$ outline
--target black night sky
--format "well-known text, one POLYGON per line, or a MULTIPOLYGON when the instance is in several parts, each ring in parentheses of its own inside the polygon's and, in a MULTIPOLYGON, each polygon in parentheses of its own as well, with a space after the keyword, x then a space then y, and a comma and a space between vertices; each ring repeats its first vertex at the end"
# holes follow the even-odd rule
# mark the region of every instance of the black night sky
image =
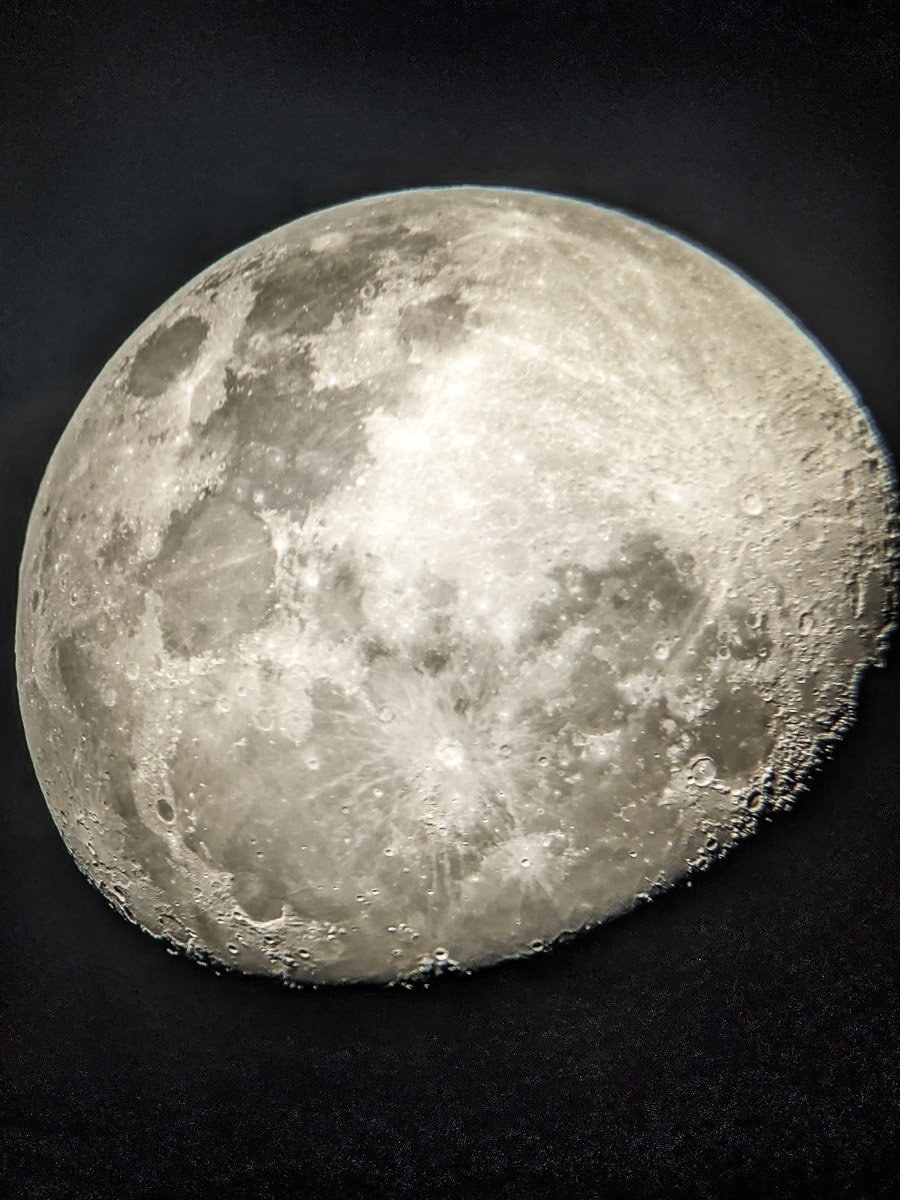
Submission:
POLYGON ((696 883, 536 959, 418 989, 287 990, 272 982, 217 974, 176 957, 119 918, 77 872, 51 822, 32 770, 18 716, 13 659, 16 576, 28 513, 50 453, 83 394, 108 358, 147 315, 210 262, 281 223, 330 204, 407 186, 471 183, 534 187, 618 206, 695 240, 763 285, 814 334, 861 393, 896 460, 900 449, 900 207, 897 202, 898 48, 887 3, 621 3, 515 0, 390 3, 256 3, 179 5, 8 3, 0 20, 0 632, 3 652, 1 830, 0 1184, 16 1200, 248 1197, 597 1197, 606 1200, 894 1196, 900 1083, 898 987, 900 658, 865 678, 857 727, 806 796, 696 883))

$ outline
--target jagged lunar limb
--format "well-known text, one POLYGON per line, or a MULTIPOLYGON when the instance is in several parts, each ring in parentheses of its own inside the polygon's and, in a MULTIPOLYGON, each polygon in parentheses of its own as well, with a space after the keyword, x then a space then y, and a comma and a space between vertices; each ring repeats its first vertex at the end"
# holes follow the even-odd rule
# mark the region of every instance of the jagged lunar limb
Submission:
POLYGON ((314 214, 258 239, 204 271, 151 316, 109 362, 74 415, 50 462, 31 516, 21 571, 16 648, 21 708, 38 777, 58 829, 81 869, 124 914, 198 958, 299 982, 396 981, 448 963, 468 969, 525 953, 619 913, 703 865, 788 801, 851 718, 861 668, 879 661, 891 623, 895 552, 893 479, 877 437, 843 378, 786 314, 726 266, 673 236, 614 211, 541 193, 447 187, 381 195, 314 214))

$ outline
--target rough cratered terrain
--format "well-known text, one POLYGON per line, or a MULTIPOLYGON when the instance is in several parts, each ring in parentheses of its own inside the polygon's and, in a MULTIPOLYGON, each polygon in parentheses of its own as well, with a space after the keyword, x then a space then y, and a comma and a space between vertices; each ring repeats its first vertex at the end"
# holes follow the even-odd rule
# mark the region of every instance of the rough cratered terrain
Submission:
POLYGON ((672 236, 612 211, 537 193, 457 187, 386 195, 314 214, 262 238, 221 261, 173 296, 113 357, 75 414, 51 461, 34 508, 22 565, 17 650, 22 711, 36 770, 55 821, 80 867, 127 916, 198 957, 297 981, 394 980, 449 962, 469 968, 528 951, 623 910, 709 861, 791 797, 851 718, 860 668, 879 659, 890 620, 893 492, 882 449, 844 380, 784 313, 726 267, 672 236))

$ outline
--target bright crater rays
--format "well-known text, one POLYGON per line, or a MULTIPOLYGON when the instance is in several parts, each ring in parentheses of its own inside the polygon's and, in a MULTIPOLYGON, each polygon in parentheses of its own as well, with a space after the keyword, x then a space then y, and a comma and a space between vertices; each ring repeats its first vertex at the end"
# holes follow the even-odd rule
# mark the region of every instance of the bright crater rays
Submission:
POLYGON ((382 195, 308 216, 234 252, 176 293, 114 356, 79 407, 50 462, 31 517, 21 572, 16 652, 22 713, 38 777, 63 838, 83 871, 133 921, 198 958, 296 982, 389 981, 531 953, 564 934, 614 916, 708 863, 790 799, 851 721, 860 670, 880 661, 892 618, 896 548, 893 481, 878 440, 845 381, 787 316, 732 271, 677 238, 612 211, 536 192, 455 187, 382 195))

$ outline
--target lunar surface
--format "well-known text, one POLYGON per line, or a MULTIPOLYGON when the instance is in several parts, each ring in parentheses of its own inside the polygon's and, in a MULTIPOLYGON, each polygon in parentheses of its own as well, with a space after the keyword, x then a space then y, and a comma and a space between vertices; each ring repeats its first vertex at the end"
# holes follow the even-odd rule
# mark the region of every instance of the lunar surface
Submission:
POLYGON ((37 774, 54 819, 79 867, 124 915, 198 959, 297 982, 398 981, 533 953, 563 935, 619 914, 709 862, 794 797, 852 718, 860 671, 881 660, 893 618, 896 542, 894 480, 877 436, 849 387, 815 344, 783 311, 725 265, 668 233, 609 209, 535 192, 461 187, 392 193, 318 212, 262 237, 210 267, 156 311, 109 362, 75 413, 50 462, 30 520, 20 578, 17 661, 22 714, 37 774))

